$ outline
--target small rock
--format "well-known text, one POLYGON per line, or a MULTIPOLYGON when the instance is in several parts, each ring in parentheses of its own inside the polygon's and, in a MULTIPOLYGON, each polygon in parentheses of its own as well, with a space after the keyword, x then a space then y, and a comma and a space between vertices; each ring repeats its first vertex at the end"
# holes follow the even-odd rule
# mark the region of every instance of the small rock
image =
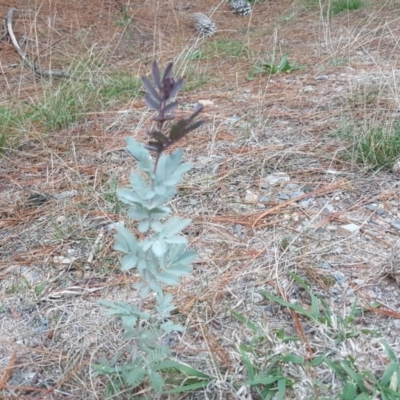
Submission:
POLYGON ((225 123, 228 124, 234 124, 241 120, 241 118, 239 116, 235 115, 225 120, 225 123))
POLYGON ((322 210, 322 213, 325 214, 330 214, 334 212, 334 207, 330 204, 326 204, 322 210))
POLYGON ((304 192, 300 190, 301 191, 295 191, 291 193, 290 194, 290 198, 296 198, 301 196, 304 195, 304 192))
POLYGON ((313 86, 306 86, 303 90, 304 93, 306 93, 314 91, 314 90, 313 86))
POLYGON ((198 100, 198 104, 199 103, 205 107, 208 106, 213 106, 214 104, 214 102, 210 100, 205 100, 201 99, 203 100, 198 100))
POLYGON ((331 275, 337 282, 340 286, 341 286, 346 283, 346 282, 348 279, 342 272, 338 271, 335 271, 331 273, 331 275))
POLYGON ((301 185, 294 183, 290 183, 286 185, 286 188, 290 190, 294 190, 298 188, 301 185))
POLYGON ((350 224, 342 225, 338 227, 338 231, 337 229, 338 234, 345 236, 349 236, 355 234, 359 231, 360 227, 360 226, 357 225, 352 223, 350 224))
POLYGON ((301 201, 298 203, 301 208, 305 209, 309 208, 310 202, 310 200, 305 200, 301 201))
POLYGON ((315 80, 327 80, 328 78, 328 76, 326 75, 320 75, 316 77, 315 76, 315 80))
POLYGON ((400 159, 398 159, 394 164, 392 168, 393 173, 397 176, 400 176, 400 159))
POLYGON ((270 198, 266 196, 261 196, 258 198, 258 202, 261 203, 268 203, 270 200, 270 198))
POLYGON ((65 223, 66 217, 64 216, 59 216, 58 218, 57 216, 56 222, 59 224, 63 223, 64 221, 65 223))
POLYGON ((283 193, 279 193, 277 197, 279 198, 277 199, 284 200, 289 200, 290 198, 289 194, 283 193))
POLYGON ((244 202, 248 204, 257 203, 258 201, 258 195, 250 192, 251 191, 247 191, 246 195, 245 196, 244 202))
POLYGON ((271 174, 263 178, 261 182, 261 187, 264 188, 268 188, 271 186, 275 186, 290 181, 290 177, 285 173, 281 172, 277 172, 272 174, 271 174))
POLYGON ((332 267, 330 263, 326 261, 323 261, 319 266, 320 268, 328 270, 332 269, 332 267))
POLYGON ((73 197, 78 193, 77 190, 71 190, 69 191, 65 191, 55 195, 53 196, 58 200, 60 200, 73 197))
POLYGON ((396 220, 391 222, 391 226, 396 229, 400 230, 400 220, 396 220))
POLYGON ((62 256, 55 256, 54 255, 53 260, 55 263, 64 264, 69 264, 73 263, 76 259, 75 257, 71 257, 69 258, 62 256))

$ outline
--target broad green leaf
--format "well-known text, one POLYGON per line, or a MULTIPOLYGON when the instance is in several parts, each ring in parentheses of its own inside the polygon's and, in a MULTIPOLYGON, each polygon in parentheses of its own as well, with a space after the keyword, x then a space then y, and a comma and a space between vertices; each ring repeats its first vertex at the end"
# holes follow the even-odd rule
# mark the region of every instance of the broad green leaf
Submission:
POLYGON ((283 400, 285 395, 286 389, 286 385, 287 379, 285 378, 281 378, 283 379, 279 379, 278 384, 278 392, 276 398, 278 400, 283 400))
POLYGON ((185 392, 193 392, 199 389, 200 389, 204 388, 208 386, 210 382, 208 380, 206 381, 202 381, 195 383, 192 384, 179 386, 173 389, 165 390, 161 393, 166 394, 175 394, 185 392))
POLYGON ((305 360, 303 359, 305 358, 292 354, 287 354, 282 357, 282 361, 286 362, 290 362, 294 364, 299 364, 304 365, 305 360))
POLYGON ((390 382, 392 378, 393 374, 395 374, 399 367, 397 363, 390 362, 388 366, 387 366, 381 379, 380 382, 382 386, 387 386, 390 382))
POLYGON ((250 379, 253 380, 254 380, 255 376, 254 368, 252 363, 246 352, 245 348, 244 348, 243 344, 241 344, 239 345, 239 349, 241 356, 242 360, 250 379))

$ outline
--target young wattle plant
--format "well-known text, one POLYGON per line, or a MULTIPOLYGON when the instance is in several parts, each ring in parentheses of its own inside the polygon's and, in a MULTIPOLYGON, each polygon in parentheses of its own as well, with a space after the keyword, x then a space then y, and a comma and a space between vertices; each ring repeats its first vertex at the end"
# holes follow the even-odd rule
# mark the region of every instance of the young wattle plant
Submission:
POLYGON ((137 142, 132 138, 127 139, 127 149, 136 160, 137 170, 130 175, 131 188, 118 190, 117 195, 120 200, 130 206, 128 217, 138 222, 136 234, 125 227, 120 227, 115 237, 115 249, 124 253, 121 262, 121 271, 135 270, 141 279, 133 287, 139 292, 139 300, 137 304, 103 301, 99 303, 108 308, 108 314, 120 318, 125 332, 124 338, 128 340, 130 360, 124 363, 118 360, 112 367, 108 364, 95 366, 100 372, 110 375, 118 375, 118 381, 131 388, 136 387, 146 381, 156 390, 160 391, 164 383, 161 372, 167 368, 179 369, 183 364, 166 359, 170 354, 169 348, 161 344, 161 339, 164 334, 183 330, 182 326, 174 323, 171 318, 171 311, 175 309, 172 295, 164 292, 163 285, 177 285, 182 277, 191 273, 191 264, 197 256, 195 252, 187 249, 187 239, 180 232, 191 223, 191 219, 182 219, 176 216, 168 217, 172 210, 166 205, 175 195, 183 173, 190 169, 190 163, 182 163, 183 150, 179 149, 168 155, 164 154, 165 150, 189 133, 201 125, 202 121, 193 122, 202 110, 202 105, 198 104, 191 115, 174 123, 167 130, 167 121, 175 119, 173 112, 178 106, 178 102, 173 100, 183 85, 183 79, 175 80, 172 74, 173 63, 169 63, 162 76, 155 60, 152 64, 153 85, 147 77, 141 78, 146 91, 145 100, 148 107, 157 112, 153 117, 157 127, 149 132, 150 139, 146 145, 137 142), (151 156, 150 151, 156 152, 155 159, 151 156))

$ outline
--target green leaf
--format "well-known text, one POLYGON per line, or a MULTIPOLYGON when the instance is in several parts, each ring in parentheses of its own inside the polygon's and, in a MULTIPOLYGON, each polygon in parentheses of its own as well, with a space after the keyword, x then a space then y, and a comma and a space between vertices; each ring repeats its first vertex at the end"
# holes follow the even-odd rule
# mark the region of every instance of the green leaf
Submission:
POLYGON ((134 388, 140 385, 146 375, 146 371, 142 368, 141 367, 137 367, 130 370, 124 369, 122 373, 122 376, 124 381, 130 388, 134 388))
POLYGON ((250 359, 247 355, 246 350, 243 346, 242 342, 239 346, 239 350, 241 355, 242 360, 250 379, 253 380, 254 380, 255 376, 254 368, 252 363, 250 359))
POLYGON ((163 366, 162 371, 167 372, 169 368, 170 369, 173 369, 181 372, 189 376, 190 377, 194 377, 196 378, 209 380, 214 379, 213 377, 198 370, 193 368, 187 364, 180 362, 172 360, 167 360, 167 361, 163 363, 163 366))
POLYGON ((398 364, 398 360, 396 355, 392 349, 388 344, 386 341, 387 340, 382 340, 381 343, 385 350, 388 356, 391 361, 398 364))
POLYGON ((161 393, 166 394, 175 394, 185 392, 193 392, 199 389, 200 389, 204 388, 208 386, 210 382, 208 381, 201 381, 192 384, 179 386, 173 389, 165 390, 161 393))
POLYGON ((287 379, 285 378, 281 378, 283 379, 279 379, 278 384, 278 392, 276 398, 278 400, 283 400, 285 395, 286 389, 286 385, 287 379))
POLYGON ((157 372, 151 372, 149 376, 150 384, 153 389, 157 392, 160 393, 162 390, 162 386, 163 388, 164 381, 161 375, 157 372))
POLYGON ((303 359, 305 358, 292 354, 287 354, 282 357, 282 361, 287 362, 291 362, 289 363, 304 365, 305 360, 303 359))
POLYGON ((258 376, 255 378, 250 380, 243 383, 245 385, 253 386, 258 385, 270 385, 282 379, 286 379, 285 378, 279 375, 280 376, 258 376))
POLYGON ((253 333, 257 333, 258 331, 257 326, 247 318, 243 316, 243 315, 232 310, 231 311, 231 315, 239 321, 246 325, 253 333))

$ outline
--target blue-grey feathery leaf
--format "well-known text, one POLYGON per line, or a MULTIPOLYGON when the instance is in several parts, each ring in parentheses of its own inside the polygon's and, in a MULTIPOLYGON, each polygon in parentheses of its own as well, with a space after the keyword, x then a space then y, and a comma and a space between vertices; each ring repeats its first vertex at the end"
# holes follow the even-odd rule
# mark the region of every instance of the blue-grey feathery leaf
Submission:
POLYGON ((172 76, 173 62, 169 62, 167 65, 165 70, 163 74, 162 81, 164 81, 166 79, 171 77, 172 76))
POLYGON ((162 287, 157 281, 153 280, 154 281, 151 281, 149 285, 152 290, 159 294, 163 294, 162 287))
POLYGON ((175 235, 170 237, 169 237, 165 239, 166 243, 171 244, 180 244, 187 245, 187 238, 183 236, 175 235))
POLYGON ((145 97, 145 101, 149 109, 156 111, 160 111, 161 110, 161 106, 160 102, 159 102, 150 95, 151 94, 146 93, 145 97))
POLYGON ((162 89, 160 73, 157 61, 154 60, 152 63, 152 74, 154 81, 160 91, 162 89))
POLYGON ((170 91, 169 95, 171 99, 175 97, 181 88, 182 88, 184 82, 185 81, 181 78, 176 81, 175 82, 172 89, 170 91))
POLYGON ((178 278, 175 274, 171 274, 165 271, 166 272, 159 273, 157 276, 158 280, 168 285, 177 285, 179 282, 179 276, 178 278))
POLYGON ((121 251, 125 253, 134 252, 138 251, 139 249, 140 248, 136 238, 130 230, 122 226, 118 228, 118 231, 114 237, 115 239, 114 249, 118 251, 121 251))
POLYGON ((136 205, 142 205, 144 200, 140 198, 133 190, 124 188, 125 189, 118 189, 117 192, 117 197, 123 202, 127 204, 136 205))
POLYGON ((164 225, 162 231, 161 229, 160 235, 161 235, 167 238, 174 236, 179 233, 192 222, 192 220, 187 218, 186 219, 182 219, 176 216, 174 216, 168 220, 164 225))
POLYGON ((168 103, 163 110, 165 114, 169 114, 170 113, 178 107, 179 103, 177 101, 173 101, 173 102, 168 103))
POLYGON ((156 240, 153 244, 152 248, 153 252, 157 257, 161 257, 162 256, 168 251, 168 247, 165 241, 163 240, 156 240))
POLYGON ((157 91, 152 85, 150 81, 147 77, 143 76, 142 79, 143 86, 144 86, 148 94, 158 101, 161 102, 162 99, 160 95, 157 91))
POLYGON ((172 321, 168 321, 166 322, 161 324, 160 327, 162 330, 169 334, 169 333, 176 332, 184 332, 185 330, 185 329, 182 325, 178 324, 173 324, 172 321))
POLYGON ((136 268, 138 261, 139 260, 136 254, 132 253, 129 253, 122 258, 121 263, 121 270, 124 271, 130 270, 134 268, 136 268))

